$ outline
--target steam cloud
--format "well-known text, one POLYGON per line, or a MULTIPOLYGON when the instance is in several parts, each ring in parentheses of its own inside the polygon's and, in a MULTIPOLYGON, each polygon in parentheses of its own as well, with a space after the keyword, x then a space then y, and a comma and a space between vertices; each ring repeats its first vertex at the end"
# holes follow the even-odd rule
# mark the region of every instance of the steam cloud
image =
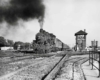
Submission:
POLYGON ((0 0, 0 4, 4 4, 4 1, 5 1, 6 4, 4 5, 6 6, 0 5, 0 23, 4 21, 5 21, 10 24, 12 25, 17 23, 16 22, 20 19, 26 20, 30 19, 35 18, 39 19, 39 22, 43 22, 44 15, 45 9, 44 5, 42 4, 42 0, 4 0, 0 0), (38 18, 43 18, 41 20, 38 18))
POLYGON ((38 21, 40 25, 40 28, 43 29, 43 24, 44 20, 43 17, 39 17, 39 20, 38 21))

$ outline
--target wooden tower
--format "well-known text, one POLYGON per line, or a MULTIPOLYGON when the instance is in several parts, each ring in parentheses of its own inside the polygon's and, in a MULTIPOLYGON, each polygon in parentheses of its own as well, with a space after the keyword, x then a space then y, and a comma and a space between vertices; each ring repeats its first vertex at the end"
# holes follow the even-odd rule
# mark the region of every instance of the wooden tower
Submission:
POLYGON ((78 31, 76 34, 75 32, 76 42, 76 49, 75 47, 76 51, 81 51, 85 49, 86 45, 86 36, 87 34, 85 30, 83 31, 82 30, 78 31))

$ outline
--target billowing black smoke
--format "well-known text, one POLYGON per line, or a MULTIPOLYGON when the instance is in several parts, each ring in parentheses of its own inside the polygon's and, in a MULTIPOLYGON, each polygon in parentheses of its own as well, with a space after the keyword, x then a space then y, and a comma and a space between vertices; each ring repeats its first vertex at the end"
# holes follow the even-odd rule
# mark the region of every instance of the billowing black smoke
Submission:
POLYGON ((9 2, 10 6, 6 6, 2 7, 4 6, 0 6, 0 22, 5 21, 8 23, 13 25, 14 24, 20 19, 27 20, 32 18, 36 18, 39 19, 40 17, 44 18, 45 7, 44 6, 42 3, 43 0, 9 0, 9 2))

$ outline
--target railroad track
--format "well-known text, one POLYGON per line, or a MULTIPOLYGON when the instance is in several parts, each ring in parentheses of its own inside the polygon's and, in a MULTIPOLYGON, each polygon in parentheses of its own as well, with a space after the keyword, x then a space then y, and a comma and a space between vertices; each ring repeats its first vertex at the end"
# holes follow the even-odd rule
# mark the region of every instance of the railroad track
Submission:
MULTIPOLYGON (((46 57, 45 55, 44 56, 43 55, 30 55, 30 56, 27 56, 25 55, 25 56, 20 56, 19 58, 18 56, 12 56, 12 57, 2 57, 0 58, 0 64, 9 64, 9 63, 13 63, 13 62, 21 61, 26 59, 31 59, 34 58, 35 60, 36 58, 40 58, 40 57, 46 57)), ((50 55, 49 58, 50 56, 54 56, 54 55, 50 55)), ((55 54, 56 57, 56 54, 55 54)), ((48 57, 48 56, 47 57, 48 57)))
POLYGON ((7 57, 1 58, 0 57, 1 62, 0 60, 0 68, 4 65, 11 64, 9 63, 14 63, 28 59, 31 59, 35 57, 33 56, 24 56, 22 57, 12 57, 14 58, 10 57, 6 58, 7 57), (4 58, 5 58, 5 59, 4 60, 4 58))
POLYGON ((1 63, 6 64, 19 61, 32 58, 36 58, 33 56, 23 56, 21 57, 9 57, 5 58, 7 57, 0 58, 0 60, 3 60, 1 61, 0 62, 1 63))
POLYGON ((82 58, 78 60, 74 62, 73 61, 72 70, 73 68, 72 76, 72 80, 86 80, 86 78, 85 77, 82 69, 81 66, 82 63, 88 60, 88 58, 82 58))
MULTIPOLYGON (((53 74, 54 75, 55 75, 55 77, 51 77, 52 78, 50 79, 50 76, 49 78, 47 78, 49 74, 48 74, 46 78, 42 80, 45 80, 86 80, 86 79, 82 70, 81 65, 82 63, 88 60, 88 58, 86 57, 77 57, 75 58, 68 58, 70 59, 67 58, 64 62, 64 63, 60 69, 59 69, 57 73, 53 74)), ((53 69, 52 72, 53 73, 53 69)), ((55 69, 55 68, 54 67, 54 69, 55 69)))
MULTIPOLYGON (((85 80, 85 77, 83 72, 81 68, 81 64, 89 59, 86 57, 79 57, 81 56, 77 57, 78 56, 74 57, 70 57, 70 55, 66 55, 60 59, 59 62, 58 62, 54 65, 52 66, 51 71, 49 67, 44 68, 44 64, 43 62, 47 61, 46 62, 48 61, 45 60, 37 62, 39 63, 33 64, 28 66, 15 72, 10 75, 9 75, 5 77, 7 78, 8 76, 11 78, 7 79, 7 80, 19 80, 17 79, 23 80, 27 79, 34 80, 85 80), (39 69, 36 68, 38 67, 33 66, 35 65, 37 64, 37 66, 41 64, 41 66, 39 68, 41 67, 40 71, 39 73, 39 69), (36 70, 36 74, 41 73, 41 74, 38 75, 42 77, 40 78, 39 79, 37 75, 35 79, 35 72, 36 70), (17 78, 21 76, 21 77, 23 79, 17 78), (11 77, 9 76, 14 75, 15 76, 11 77), (42 70, 43 67, 44 69, 42 70), (45 69, 48 68, 47 70, 45 69), (26 76, 22 76, 25 75, 26 75, 26 76), (28 75, 28 78, 27 76, 28 75)), ((1 78, 0 80, 6 80, 6 79, 5 79, 1 78)), ((53 63, 52 61, 51 63, 49 64, 53 63)), ((51 60, 53 61, 55 60, 51 60)), ((47 65, 46 63, 45 65, 47 65)))
MULTIPOLYGON (((31 59, 28 63, 31 62, 31 63, 32 64, 29 64, 25 66, 23 66, 19 69, 12 71, 4 75, 0 76, 0 80, 19 80, 19 77, 22 76, 23 76, 23 79, 25 76, 22 75, 24 74, 22 73, 26 73, 24 75, 29 75, 30 73, 30 75, 31 76, 26 78, 35 78, 32 76, 31 75, 35 75, 39 73, 38 72, 41 73, 43 73, 39 76, 42 76, 42 74, 44 75, 46 73, 50 70, 50 67, 52 69, 55 64, 59 62, 58 61, 62 58, 59 57, 54 56, 47 58, 45 58, 41 59, 43 58, 37 59, 35 60, 37 61, 33 60, 32 61, 32 62, 31 61, 31 59), (51 62, 55 61, 54 62, 54 63, 51 62), (39 68, 40 70, 40 72, 39 72, 39 68), (41 70, 40 68, 41 67, 41 70), (14 79, 11 79, 12 78, 14 79)), ((11 62, 13 63, 9 63, 9 65, 14 65, 12 64, 17 62, 11 62)), ((12 69, 16 67, 16 65, 11 69, 14 70, 12 69)), ((35 80, 37 79, 32 79, 35 80)), ((20 80, 22 80, 21 78, 20 80)), ((9 71, 9 68, 8 69, 9 71)))
MULTIPOLYGON (((44 59, 42 58, 37 57, 39 58, 34 57, 36 58, 33 57, 35 56, 25 56, 21 57, 14 57, 13 61, 12 59, 9 61, 4 62, 0 62, 0 78, 7 75, 9 74, 12 75, 18 72, 19 71, 20 71, 28 67, 29 66, 30 66, 34 63, 35 63, 37 64, 39 62, 44 59), (37 63, 35 62, 37 61, 37 63)), ((0 79, 0 80, 1 80, 2 79, 0 79)), ((35 65, 35 64, 34 64, 34 65, 35 65)))

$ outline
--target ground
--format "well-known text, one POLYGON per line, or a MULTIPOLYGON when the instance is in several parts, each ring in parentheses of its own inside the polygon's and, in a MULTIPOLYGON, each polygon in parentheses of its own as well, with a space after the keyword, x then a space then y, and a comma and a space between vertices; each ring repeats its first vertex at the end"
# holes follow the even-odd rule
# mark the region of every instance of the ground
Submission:
MULTIPOLYGON (((22 54, 19 56, 12 57, 11 55, 9 56, 7 56, 3 57, 5 56, 0 57, 0 80, 45 80, 45 76, 46 78, 54 68, 55 69, 58 64, 62 59, 65 54, 67 55, 71 54, 71 55, 72 56, 70 56, 64 60, 64 63, 56 74, 54 74, 55 76, 53 80, 86 80, 84 79, 89 80, 100 80, 100 76, 98 79, 98 70, 95 68, 91 69, 91 65, 89 65, 89 60, 88 62, 89 55, 87 54, 81 55, 74 53, 75 54, 73 55, 72 55, 73 53, 69 52, 54 52, 56 53, 51 53, 44 55, 42 54, 41 56, 37 54, 32 56, 33 55, 26 55, 22 54)), ((98 63, 94 64, 97 65, 97 64, 98 63)))

